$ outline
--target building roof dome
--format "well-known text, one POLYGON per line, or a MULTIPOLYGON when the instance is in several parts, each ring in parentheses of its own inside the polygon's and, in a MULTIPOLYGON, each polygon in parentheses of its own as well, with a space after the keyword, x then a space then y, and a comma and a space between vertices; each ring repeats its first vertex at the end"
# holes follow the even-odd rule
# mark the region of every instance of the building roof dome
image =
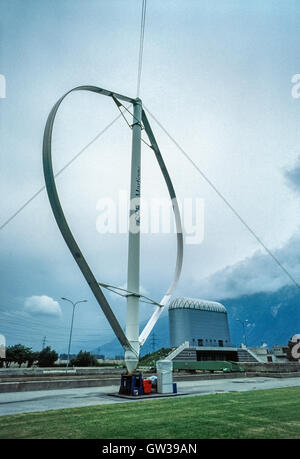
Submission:
POLYGON ((186 297, 175 297, 170 301, 169 306, 169 310, 176 309, 195 309, 205 311, 209 311, 227 313, 226 308, 222 304, 217 302, 199 299, 190 298, 186 297))

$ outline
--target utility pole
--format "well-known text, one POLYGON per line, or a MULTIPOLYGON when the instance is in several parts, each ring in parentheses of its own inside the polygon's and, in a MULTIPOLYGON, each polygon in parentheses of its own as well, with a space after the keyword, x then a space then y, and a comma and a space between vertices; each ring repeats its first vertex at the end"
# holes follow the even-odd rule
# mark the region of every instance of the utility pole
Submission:
POLYGON ((72 301, 64 297, 61 298, 61 299, 69 302, 73 305, 73 309, 72 316, 70 332, 68 350, 68 355, 67 364, 66 368, 68 368, 70 360, 70 351, 72 334, 74 317, 75 307, 76 305, 80 303, 87 302, 87 300, 83 300, 75 302, 75 303, 72 301))
POLYGON ((247 342, 246 331, 245 324, 247 324, 249 322, 247 318, 245 321, 243 321, 239 319, 235 319, 238 321, 242 324, 243 328, 244 338, 245 345, 247 348, 247 342))
POLYGON ((46 345, 47 337, 45 336, 43 337, 42 346, 42 351, 44 349, 46 345))
POLYGON ((152 353, 156 351, 155 350, 157 342, 155 332, 153 332, 151 336, 151 341, 152 353))

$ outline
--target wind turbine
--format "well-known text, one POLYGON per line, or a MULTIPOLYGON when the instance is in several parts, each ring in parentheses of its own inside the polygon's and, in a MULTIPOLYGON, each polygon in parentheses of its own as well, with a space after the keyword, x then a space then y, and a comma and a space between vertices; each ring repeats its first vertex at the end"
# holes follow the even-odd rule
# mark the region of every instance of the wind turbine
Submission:
POLYGON ((80 86, 70 90, 59 99, 53 107, 48 117, 44 132, 43 149, 43 165, 46 188, 49 199, 57 224, 66 243, 87 282, 125 352, 125 362, 129 375, 136 369, 139 359, 140 349, 148 337, 172 294, 178 282, 182 266, 183 252, 183 243, 181 219, 176 195, 168 172, 145 112, 140 98, 132 98, 94 86, 80 86), (64 215, 56 187, 52 161, 52 135, 56 114, 62 102, 73 91, 88 91, 111 98, 119 109, 123 106, 121 101, 132 104, 133 108, 131 167, 130 200, 128 258, 126 299, 127 297, 126 318, 126 327, 125 334, 114 314, 100 286, 111 289, 124 290, 107 284, 99 283, 96 279, 75 240, 64 215), (171 201, 175 220, 177 236, 177 254, 176 265, 173 280, 162 300, 158 303, 140 294, 140 207, 141 185, 141 129, 144 128, 166 183, 171 201), (141 334, 139 334, 139 306, 141 298, 145 298, 156 307, 153 313, 141 334))

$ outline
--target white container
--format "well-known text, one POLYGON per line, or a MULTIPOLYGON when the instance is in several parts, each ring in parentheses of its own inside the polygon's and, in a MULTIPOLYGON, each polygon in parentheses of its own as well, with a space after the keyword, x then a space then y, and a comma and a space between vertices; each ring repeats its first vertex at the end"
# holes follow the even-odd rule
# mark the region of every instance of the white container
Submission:
POLYGON ((170 394, 173 393, 173 383, 171 384, 163 384, 161 387, 161 391, 159 393, 165 394, 170 393, 170 394))
POLYGON ((170 360, 160 360, 156 362, 156 366, 157 372, 158 373, 161 371, 167 371, 172 372, 173 368, 173 362, 170 360))
POLYGON ((172 393, 173 391, 173 376, 172 372, 173 368, 173 364, 172 361, 166 360, 160 360, 162 361, 157 361, 156 365, 157 371, 157 392, 160 393, 172 393))

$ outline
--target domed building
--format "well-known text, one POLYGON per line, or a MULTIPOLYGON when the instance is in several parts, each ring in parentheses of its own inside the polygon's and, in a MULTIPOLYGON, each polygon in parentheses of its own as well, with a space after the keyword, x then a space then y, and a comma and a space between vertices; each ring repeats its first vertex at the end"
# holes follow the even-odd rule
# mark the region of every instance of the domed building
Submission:
POLYGON ((182 351, 176 355, 176 360, 199 361, 223 360, 238 361, 239 359, 237 349, 231 345, 227 312, 223 304, 217 302, 185 297, 176 297, 169 304, 169 317, 170 347, 179 349, 183 347, 182 351))
POLYGON ((174 350, 170 355, 177 369, 183 369, 194 362, 210 363, 208 361, 255 362, 259 360, 250 349, 242 348, 238 348, 231 344, 229 329, 227 312, 225 306, 218 302, 186 297, 178 297, 171 300, 168 307, 169 319, 170 345, 174 350), (183 366, 179 363, 183 361, 183 366))

